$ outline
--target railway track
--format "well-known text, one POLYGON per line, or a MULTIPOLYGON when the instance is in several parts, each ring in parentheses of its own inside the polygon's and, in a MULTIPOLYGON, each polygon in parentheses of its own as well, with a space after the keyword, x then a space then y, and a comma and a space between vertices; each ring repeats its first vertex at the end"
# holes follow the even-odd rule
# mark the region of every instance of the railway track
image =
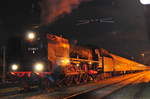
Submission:
POLYGON ((102 86, 98 88, 93 89, 84 91, 79 93, 77 93, 73 95, 66 97, 64 98, 67 99, 93 99, 94 96, 94 99, 102 99, 116 91, 126 86, 142 79, 143 79, 142 77, 148 73, 146 72, 142 73, 144 74, 140 73, 142 74, 140 75, 137 74, 129 78, 113 83, 108 85, 102 86))
MULTIPOLYGON (((49 96, 52 99, 64 99, 62 98, 69 99, 73 99, 77 98, 81 99, 85 94, 88 94, 92 92, 98 91, 99 93, 99 94, 103 94, 103 97, 107 95, 107 94, 102 93, 104 91, 99 92, 98 90, 100 89, 105 90, 110 90, 108 89, 112 87, 117 88, 114 90, 117 90, 122 87, 126 86, 126 85, 132 83, 130 82, 134 82, 137 79, 146 74, 146 72, 141 72, 139 73, 123 75, 118 77, 115 77, 103 80, 99 82, 93 83, 84 84, 70 87, 62 88, 57 88, 52 92, 47 92, 39 91, 35 86, 34 90, 31 90, 31 92, 23 93, 19 93, 20 90, 22 90, 18 87, 2 89, 0 89, 0 98, 7 99, 14 99, 18 98, 19 99, 21 97, 25 97, 22 99, 36 99, 38 97, 42 97, 39 99, 47 99, 49 96), (119 88, 115 86, 120 86, 119 88), (125 83, 125 86, 124 84, 121 83, 125 83)), ((108 92, 108 94, 109 94, 113 92, 108 92)))

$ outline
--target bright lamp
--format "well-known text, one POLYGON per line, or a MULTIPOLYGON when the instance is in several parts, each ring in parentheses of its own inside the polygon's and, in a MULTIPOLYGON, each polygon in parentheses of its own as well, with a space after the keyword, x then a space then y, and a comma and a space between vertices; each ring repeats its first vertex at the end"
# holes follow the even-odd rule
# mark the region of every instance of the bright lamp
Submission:
POLYGON ((146 5, 150 4, 150 0, 140 0, 141 4, 146 5))

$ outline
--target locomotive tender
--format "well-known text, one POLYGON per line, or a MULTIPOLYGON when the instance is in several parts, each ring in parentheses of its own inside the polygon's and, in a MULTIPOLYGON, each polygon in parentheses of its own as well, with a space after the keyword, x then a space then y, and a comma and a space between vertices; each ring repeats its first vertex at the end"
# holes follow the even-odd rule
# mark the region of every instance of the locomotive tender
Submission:
MULTIPOLYGON (((28 80, 34 80, 35 76, 39 78, 44 78, 46 82, 45 84, 49 83, 50 82, 56 83, 59 85, 64 84, 69 85, 74 82, 78 84, 81 82, 86 82, 89 80, 94 80, 94 81, 108 77, 118 74, 128 73, 146 70, 149 69, 144 65, 136 62, 110 53, 107 51, 101 48, 101 49, 96 48, 98 49, 93 48, 80 46, 76 45, 71 45, 68 40, 62 37, 52 34, 47 33, 47 34, 40 35, 32 32, 32 33, 27 34, 27 36, 28 40, 25 40, 21 39, 17 41, 21 42, 16 46, 20 46, 18 47, 14 47, 14 48, 17 52, 15 53, 19 54, 14 58, 15 57, 9 57, 9 63, 10 67, 9 68, 11 75, 21 78, 21 79, 28 78, 28 80)), ((14 53, 10 53, 14 55, 15 51, 14 53)))

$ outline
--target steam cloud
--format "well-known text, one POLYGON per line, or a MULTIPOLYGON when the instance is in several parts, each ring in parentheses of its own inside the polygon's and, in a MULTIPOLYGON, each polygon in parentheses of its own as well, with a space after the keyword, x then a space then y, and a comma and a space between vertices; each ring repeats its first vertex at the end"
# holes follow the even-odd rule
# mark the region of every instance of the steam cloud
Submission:
POLYGON ((72 9, 77 8, 80 3, 83 2, 92 1, 90 0, 40 0, 41 14, 41 20, 42 24, 43 24, 45 25, 50 23, 54 21, 60 16, 67 13, 67 14, 70 13, 71 13, 72 9))

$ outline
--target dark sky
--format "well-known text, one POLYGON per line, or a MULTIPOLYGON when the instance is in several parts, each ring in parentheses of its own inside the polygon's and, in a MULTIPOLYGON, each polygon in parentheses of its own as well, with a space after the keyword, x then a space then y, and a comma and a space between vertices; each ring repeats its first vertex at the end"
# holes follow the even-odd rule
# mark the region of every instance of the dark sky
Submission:
POLYGON ((103 47, 109 50, 114 53, 116 53, 120 55, 126 56, 131 58, 132 56, 139 57, 139 54, 144 50, 148 50, 150 49, 149 42, 149 36, 146 29, 146 25, 145 21, 144 12, 143 6, 137 1, 139 0, 126 0, 122 1, 118 0, 114 0, 114 2, 111 2, 111 0, 105 0, 105 2, 100 2, 103 0, 96 0, 96 1, 88 3, 81 4, 78 9, 74 10, 73 13, 70 14, 63 18, 58 21, 55 22, 56 25, 52 26, 54 27, 56 31, 60 32, 62 31, 74 39, 78 39, 80 43, 88 44, 92 44, 96 45, 100 47, 103 47), (98 19, 108 19, 112 17, 112 22, 105 22, 95 21, 98 19), (78 24, 82 22, 85 24, 78 24), (64 23, 65 21, 65 25, 63 25, 64 23))
MULTIPOLYGON (((48 31, 51 32, 56 32, 63 33, 63 34, 71 39, 76 39, 80 42, 78 43, 86 44, 90 44, 105 48, 109 50, 114 53, 131 58, 133 55, 136 59, 140 58, 139 53, 144 50, 148 50, 150 49, 149 42, 148 34, 147 34, 144 15, 144 10, 143 8, 138 1, 139 0, 94 0, 91 2, 81 3, 78 8, 73 10, 72 13, 64 15, 53 23, 53 24, 48 25, 48 31)), ((39 23, 39 14, 40 10, 38 5, 37 0, 2 0, 0 4, 0 44, 2 44, 6 43, 6 40, 9 36, 23 33, 23 28, 31 24, 35 24, 39 23)))
MULTIPOLYGON (((107 49, 113 53, 115 53, 121 56, 130 58, 134 57, 135 60, 139 60, 140 62, 144 62, 143 61, 140 55, 141 53, 146 52, 150 50, 149 40, 149 36, 146 26, 147 28, 146 23, 147 19, 145 19, 143 6, 140 4, 138 0, 126 0, 122 1, 118 0, 114 0, 114 2, 111 2, 111 0, 105 0, 105 2, 102 2, 102 0, 95 0, 97 1, 81 4, 78 9, 75 9, 71 14, 67 15, 56 22, 50 30, 53 31, 66 33, 70 38, 74 39, 78 39, 79 43, 89 44, 93 44, 107 49), (112 20, 110 19, 111 17, 113 22, 101 22, 100 20, 103 19, 108 19, 112 20)), ((144 58, 147 58, 145 64, 146 62, 147 64, 150 59, 146 57, 144 58)), ((148 57, 149 54, 144 55, 148 57)))
POLYGON ((33 12, 32 9, 33 5, 32 7, 33 2, 37 1, 35 0, 2 0, 0 4, 0 36, 1 34, 0 39, 0 44, 1 44, 5 43, 7 38, 8 38, 8 36, 20 33, 23 27, 27 25, 27 24, 34 23, 35 23, 36 17, 33 18, 35 19, 31 19, 34 17, 32 16, 36 16, 33 12))

